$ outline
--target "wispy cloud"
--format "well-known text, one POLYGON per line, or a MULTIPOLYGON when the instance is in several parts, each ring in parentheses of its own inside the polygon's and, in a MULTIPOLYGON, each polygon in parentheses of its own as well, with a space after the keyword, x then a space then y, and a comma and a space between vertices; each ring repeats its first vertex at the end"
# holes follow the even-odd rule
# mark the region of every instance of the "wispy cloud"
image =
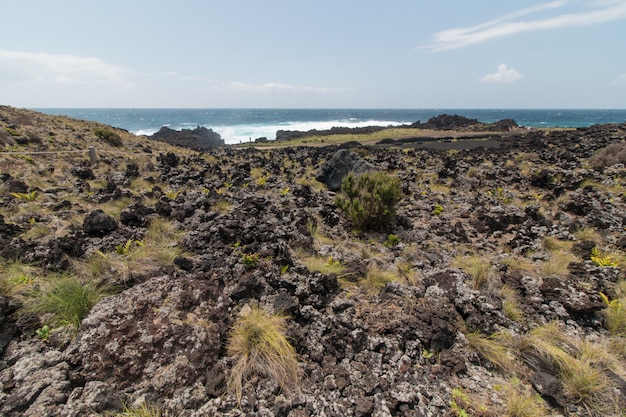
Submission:
POLYGON ((41 81, 62 84, 102 84, 123 85, 127 83, 123 76, 125 72, 123 68, 110 64, 98 58, 75 56, 77 55, 38 53, 4 50, 0 49, 0 73, 3 78, 11 80, 36 81, 41 81))
POLYGON ((239 82, 233 82, 228 86, 228 90, 240 92, 251 92, 272 94, 275 93, 300 94, 307 93, 323 93, 321 94, 337 93, 354 91, 354 89, 346 88, 343 89, 339 88, 321 87, 299 86, 281 83, 269 83, 255 84, 239 82))
POLYGON ((497 72, 488 74, 481 78, 480 81, 486 83, 510 83, 518 81, 522 79, 523 75, 516 70, 512 68, 508 68, 506 64, 500 64, 497 68, 497 72))
POLYGON ((611 83, 613 84, 626 84, 626 73, 622 73, 611 83))
POLYGON ((577 26, 592 25, 612 21, 626 19, 626 1, 596 1, 589 4, 590 10, 576 13, 563 13, 559 15, 535 19, 529 19, 525 20, 520 18, 529 15, 558 9, 568 4, 567 0, 559 0, 515 11, 478 25, 460 28, 454 28, 434 33, 433 42, 420 48, 435 51, 441 51, 460 48, 519 33, 563 28, 577 26))

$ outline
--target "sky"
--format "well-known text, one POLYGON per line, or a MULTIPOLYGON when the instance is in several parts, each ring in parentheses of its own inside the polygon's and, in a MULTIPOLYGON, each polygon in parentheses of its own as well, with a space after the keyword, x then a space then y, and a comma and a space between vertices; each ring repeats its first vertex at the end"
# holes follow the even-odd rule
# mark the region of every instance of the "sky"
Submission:
POLYGON ((96 1, 72 0, 5 0, 1 6, 3 19, 0 28, 0 104, 30 108, 57 107, 182 108, 626 108, 626 0, 487 1, 447 0, 431 1, 409 0, 309 0, 118 0, 96 1))

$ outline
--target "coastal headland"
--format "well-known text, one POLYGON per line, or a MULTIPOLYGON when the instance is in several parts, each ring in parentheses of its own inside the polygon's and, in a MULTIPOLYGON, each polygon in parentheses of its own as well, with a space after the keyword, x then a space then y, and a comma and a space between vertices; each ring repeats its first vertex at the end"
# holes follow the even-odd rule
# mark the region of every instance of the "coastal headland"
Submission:
POLYGON ((623 416, 626 404, 626 123, 574 129, 523 129, 510 120, 492 125, 446 115, 410 127, 280 134, 278 140, 225 147, 205 129, 185 132, 184 148, 102 124, 0 105, 0 415, 7 416, 333 416, 623 416), (198 134, 218 145, 192 149, 198 134), (359 188, 359 177, 377 186, 359 188), (383 198, 385 211, 373 211, 383 198))

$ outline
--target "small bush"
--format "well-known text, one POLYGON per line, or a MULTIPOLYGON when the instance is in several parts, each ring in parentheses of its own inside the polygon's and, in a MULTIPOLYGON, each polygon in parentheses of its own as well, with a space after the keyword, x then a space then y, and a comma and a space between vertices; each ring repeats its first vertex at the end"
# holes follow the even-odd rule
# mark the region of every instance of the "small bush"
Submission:
POLYGON ((235 322, 231 330, 227 346, 228 354, 235 357, 236 361, 228 380, 229 390, 234 391, 239 403, 242 398, 243 384, 253 375, 260 375, 272 378, 279 385, 283 391, 290 393, 298 387, 301 375, 296 352, 285 336, 286 316, 275 314, 269 314, 257 307, 253 307, 242 313, 235 322))
POLYGON ((117 133, 106 129, 97 129, 93 132, 98 138, 103 140, 109 144, 115 147, 120 147, 124 144, 121 138, 117 133))
POLYGON ((392 220, 395 215, 395 206, 402 198, 402 194, 400 180, 384 173, 366 173, 356 178, 351 174, 345 177, 342 183, 341 192, 337 197, 335 202, 353 222, 356 227, 367 229, 379 229, 392 220))
POLYGON ((593 156, 589 158, 589 162, 593 167, 598 169, 622 163, 626 163, 626 142, 619 142, 617 143, 613 143, 595 152, 593 156))

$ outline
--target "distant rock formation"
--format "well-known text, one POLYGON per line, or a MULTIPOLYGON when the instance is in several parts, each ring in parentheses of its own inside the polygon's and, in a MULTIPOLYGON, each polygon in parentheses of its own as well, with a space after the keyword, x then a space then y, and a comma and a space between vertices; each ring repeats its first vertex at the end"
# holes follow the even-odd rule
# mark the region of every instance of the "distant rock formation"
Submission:
MULTIPOLYGON (((493 123, 487 123, 457 115, 442 114, 431 118, 426 122, 417 121, 411 124, 394 126, 393 127, 397 129, 418 129, 444 131, 451 130, 497 132, 510 131, 520 126, 512 119, 506 119, 493 123)), ((276 135, 276 141, 287 141, 310 136, 328 136, 338 134, 368 134, 387 129, 392 126, 366 126, 353 128, 345 127, 335 127, 325 130, 319 130, 315 129, 306 131, 277 130, 276 135)))
POLYGON ((220 147, 226 144, 219 133, 215 132, 211 129, 199 126, 192 130, 190 129, 174 130, 164 126, 157 132, 150 137, 151 139, 166 142, 172 145, 184 147, 199 151, 206 150, 211 148, 220 147))
POLYGON ((425 124, 418 121, 406 127, 433 130, 458 130, 481 131, 508 131, 520 126, 512 119, 504 119, 494 123, 485 123, 481 122, 476 119, 472 119, 457 115, 442 114, 438 116, 430 118, 425 124))

